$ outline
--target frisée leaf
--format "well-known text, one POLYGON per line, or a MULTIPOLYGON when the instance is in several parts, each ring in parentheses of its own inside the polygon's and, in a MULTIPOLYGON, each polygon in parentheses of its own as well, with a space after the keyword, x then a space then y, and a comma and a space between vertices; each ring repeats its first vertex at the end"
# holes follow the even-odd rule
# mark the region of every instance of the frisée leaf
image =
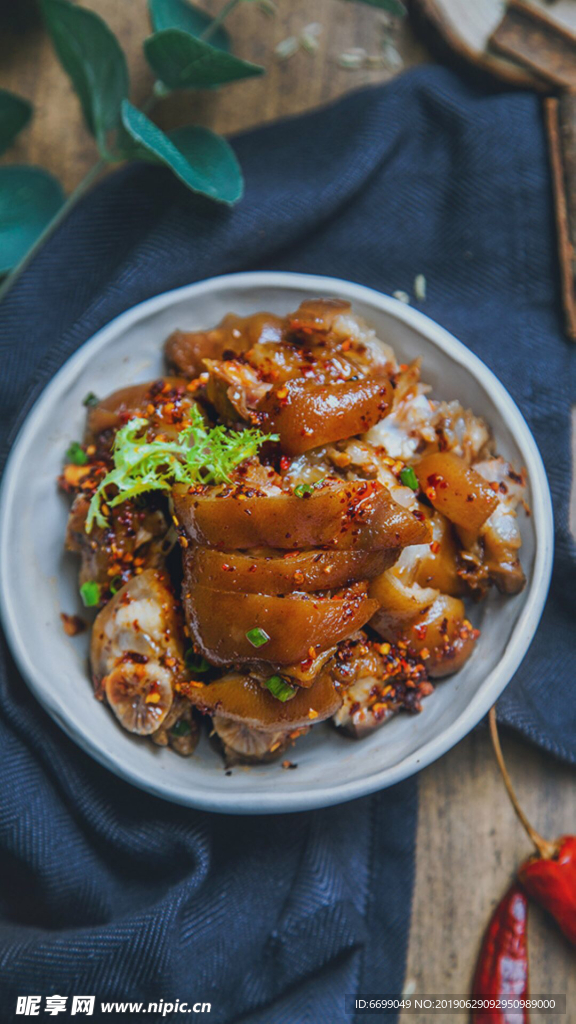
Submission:
POLYGON ((114 468, 103 478, 91 500, 86 521, 86 533, 90 533, 95 522, 102 527, 106 527, 107 519, 102 508, 103 503, 111 508, 147 492, 160 490, 169 491, 176 482, 188 485, 229 483, 232 471, 247 459, 255 456, 265 441, 278 441, 278 435, 264 434, 254 427, 239 431, 230 430, 221 425, 208 429, 197 407, 191 409, 191 422, 173 441, 157 438, 147 442, 145 433, 149 420, 138 417, 131 418, 116 434, 113 451, 114 468), (107 496, 108 488, 115 488, 117 493, 107 496))

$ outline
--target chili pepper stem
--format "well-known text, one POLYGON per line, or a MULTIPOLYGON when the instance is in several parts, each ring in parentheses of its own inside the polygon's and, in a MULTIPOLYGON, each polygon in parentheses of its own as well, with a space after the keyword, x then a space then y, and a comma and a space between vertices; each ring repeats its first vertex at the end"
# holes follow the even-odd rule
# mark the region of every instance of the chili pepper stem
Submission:
POLYGON ((541 857, 547 860, 553 859, 557 852, 556 844, 547 840, 538 833, 529 822, 521 807, 513 787, 504 759, 499 737, 496 716, 496 709, 494 705, 489 711, 489 724, 492 743, 497 762, 512 805, 521 824, 541 857))

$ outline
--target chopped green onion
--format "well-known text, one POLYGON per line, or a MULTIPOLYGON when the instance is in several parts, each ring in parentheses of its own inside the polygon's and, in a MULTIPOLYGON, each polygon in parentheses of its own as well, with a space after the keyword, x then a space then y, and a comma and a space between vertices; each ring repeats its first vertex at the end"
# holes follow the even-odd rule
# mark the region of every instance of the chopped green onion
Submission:
POLYGON ((288 683, 280 675, 275 675, 266 680, 265 684, 266 688, 270 691, 273 696, 283 702, 289 701, 293 696, 294 698, 297 688, 288 683))
POLYGON ((311 485, 302 483, 297 485, 294 489, 294 495, 298 497, 303 497, 307 494, 311 494, 313 489, 311 485))
POLYGON ((189 722, 185 719, 180 719, 173 724, 172 728, 171 726, 170 732, 177 737, 181 737, 189 734, 191 730, 189 722))
POLYGON ((295 487, 293 492, 295 496, 299 497, 303 497, 307 495, 312 493, 314 490, 322 485, 326 477, 323 477, 314 483, 310 484, 303 483, 299 484, 295 487))
POLYGON ((72 442, 66 452, 65 459, 66 457, 67 462, 80 466, 85 465, 89 462, 88 456, 81 446, 78 442, 72 442))
POLYGON ((95 581, 91 580, 85 582, 80 588, 80 594, 85 607, 93 607, 98 605, 100 601, 100 585, 95 581))
POLYGON ((400 475, 400 479, 403 485, 407 486, 416 492, 419 487, 419 483, 413 468, 408 466, 401 470, 400 475))
POLYGON ((258 648, 269 642, 270 637, 262 628, 256 627, 251 629, 246 633, 246 637, 253 647, 258 648))
POLYGON ((185 664, 189 671, 199 674, 207 672, 210 668, 209 662, 202 656, 196 654, 191 647, 185 654, 185 664))
POLYGON ((121 575, 115 575, 111 580, 109 586, 111 594, 115 595, 122 586, 123 582, 121 575))
POLYGON ((99 400, 97 396, 93 392, 89 392, 84 398, 82 404, 86 407, 93 407, 99 404, 99 400))

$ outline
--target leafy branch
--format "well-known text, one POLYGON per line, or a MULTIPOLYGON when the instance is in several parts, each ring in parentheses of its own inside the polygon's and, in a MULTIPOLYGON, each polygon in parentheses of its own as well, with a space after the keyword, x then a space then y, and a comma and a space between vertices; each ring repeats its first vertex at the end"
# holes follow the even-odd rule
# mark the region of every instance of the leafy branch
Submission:
MULTIPOLYGON (((223 21, 237 5, 255 0, 228 0, 215 18, 189 0, 147 0, 152 33, 142 44, 146 60, 157 77, 151 94, 139 110, 130 101, 130 83, 126 58, 117 38, 99 15, 68 0, 39 0, 41 12, 58 58, 79 99, 86 125, 95 140, 100 157, 66 201, 59 183, 48 172, 36 167, 13 166, 0 168, 0 275, 12 271, 0 288, 0 300, 24 270, 29 261, 107 165, 134 159, 166 166, 193 192, 229 206, 241 200, 244 187, 242 172, 232 147, 224 138, 204 127, 189 125, 166 134, 148 116, 156 101, 178 90, 211 89, 264 73, 264 67, 235 56, 223 21)), ((30 120, 32 110, 28 101, 0 89, 0 155, 30 120)), ((396 15, 405 13, 401 0, 360 0, 396 15)))
MULTIPOLYGON (((57 56, 78 97, 87 128, 94 137, 100 158, 66 201, 57 181, 40 168, 14 167, 0 168, 0 274, 13 270, 0 289, 0 299, 7 292, 40 247, 107 165, 131 158, 167 166, 192 191, 229 206, 237 202, 243 194, 243 176, 233 149, 225 139, 206 128, 191 125, 166 134, 146 116, 158 98, 166 97, 175 89, 205 89, 263 73, 265 68, 232 55, 230 37, 222 25, 223 18, 240 0, 231 0, 216 19, 186 0, 149 0, 149 12, 153 32, 144 43, 144 53, 157 78, 154 89, 140 111, 129 102, 130 83, 125 55, 116 37, 99 15, 68 0, 40 0, 41 11, 57 56)), ((0 90, 0 153, 4 151, 30 119, 32 109, 26 100, 0 90)))
MULTIPOLYGON (((17 264, 34 243, 38 236, 53 219, 64 202, 64 194, 57 180, 45 170, 32 166, 13 165, 0 167, 0 275, 7 273, 17 264)), ((30 121, 32 114, 32 107, 27 101, 5 90, 0 90, 0 154, 4 153, 30 121)))

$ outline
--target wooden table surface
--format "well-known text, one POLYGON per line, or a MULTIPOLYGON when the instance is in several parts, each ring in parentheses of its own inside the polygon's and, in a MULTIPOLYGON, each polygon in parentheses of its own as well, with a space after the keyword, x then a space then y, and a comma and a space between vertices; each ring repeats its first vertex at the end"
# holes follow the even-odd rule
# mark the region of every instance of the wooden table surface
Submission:
MULTIPOLYGON (((516 866, 531 849, 507 801, 490 748, 487 730, 481 726, 438 762, 420 773, 420 812, 417 841, 417 867, 406 981, 412 992, 467 994, 480 939, 491 910, 511 879, 516 866)), ((267 16, 257 4, 246 4, 232 12, 228 22, 238 55, 266 64, 267 76, 203 95, 183 94, 162 102, 155 112, 162 126, 171 127, 193 119, 226 133, 315 107, 363 84, 387 80, 391 70, 350 71, 339 66, 337 56, 352 47, 364 47, 370 54, 378 53, 383 16, 371 7, 332 0, 277 0, 277 16, 267 16), (315 58, 302 51, 282 63, 273 57, 275 44, 312 22, 322 24, 319 50, 315 58)), ((84 128, 75 99, 38 21, 23 18, 17 29, 2 23, 3 11, 18 5, 0 7, 0 85, 27 96, 35 105, 35 119, 6 157, 4 162, 33 162, 52 170, 70 192, 96 159, 93 143, 84 128)), ((573 771, 518 740, 504 735, 504 749, 525 810, 537 828, 550 837, 576 828, 576 789, 573 771)), ((530 922, 532 993, 568 993, 568 1021, 576 1018, 576 977, 574 954, 543 914, 534 910, 530 922)), ((145 0, 85 0, 85 5, 98 11, 117 33, 128 55, 135 103, 143 101, 153 81, 142 56, 141 40, 149 33, 145 0)), ((396 33, 396 44, 406 66, 430 59, 404 23, 396 33)), ((431 1016, 403 1016, 403 1024, 418 1024, 431 1016)), ((214 13, 221 7, 221 0, 205 4, 214 13)))

